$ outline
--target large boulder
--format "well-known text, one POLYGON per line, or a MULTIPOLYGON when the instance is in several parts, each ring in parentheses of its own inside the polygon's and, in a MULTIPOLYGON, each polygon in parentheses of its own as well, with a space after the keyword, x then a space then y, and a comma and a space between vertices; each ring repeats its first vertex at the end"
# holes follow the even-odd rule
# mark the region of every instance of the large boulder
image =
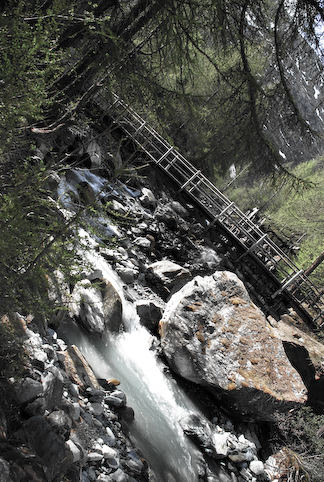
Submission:
POLYGON ((102 278, 97 278, 91 283, 87 280, 83 280, 77 284, 74 290, 70 310, 70 314, 76 316, 81 324, 88 332, 100 335, 106 331, 118 332, 122 326, 122 301, 117 291, 111 283, 102 278))
POLYGON ((46 474, 49 482, 54 480, 56 477, 64 472, 67 466, 67 451, 64 440, 57 435, 52 429, 51 425, 41 416, 35 416, 28 419, 24 424, 22 433, 25 440, 34 450, 37 455, 42 461, 46 469, 46 474))
POLYGON ((228 272, 216 272, 212 275, 204 277, 198 276, 189 282, 173 295, 167 304, 160 325, 162 348, 171 368, 178 374, 191 381, 205 387, 221 400, 226 401, 227 406, 244 416, 264 420, 272 420, 274 409, 287 409, 291 404, 305 401, 305 387, 301 377, 288 361, 282 342, 275 335, 274 331, 263 314, 252 302, 243 284, 235 274, 228 272))

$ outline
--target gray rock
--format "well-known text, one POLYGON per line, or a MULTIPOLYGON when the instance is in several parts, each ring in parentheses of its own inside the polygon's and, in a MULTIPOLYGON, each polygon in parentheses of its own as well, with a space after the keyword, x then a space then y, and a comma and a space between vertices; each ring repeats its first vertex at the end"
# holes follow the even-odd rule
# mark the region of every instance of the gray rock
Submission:
POLYGON ((136 278, 137 272, 135 269, 127 267, 118 267, 120 268, 116 268, 116 271, 124 283, 128 284, 132 284, 136 278))
POLYGON ((212 441, 214 445, 216 454, 220 458, 226 458, 229 453, 230 449, 228 445, 229 437, 229 433, 225 432, 222 432, 218 433, 213 433, 212 436, 212 441))
POLYGON ((28 377, 24 378, 15 388, 18 403, 23 404, 31 401, 43 393, 44 388, 42 383, 28 377))
POLYGON ((89 407, 88 405, 89 411, 92 415, 97 416, 101 415, 103 413, 104 409, 103 405, 102 405, 99 403, 89 403, 89 407))
POLYGON ((67 440, 66 445, 68 450, 70 451, 72 455, 73 463, 78 462, 82 459, 82 452, 72 440, 67 440))
POLYGON ((120 202, 113 199, 112 202, 112 208, 115 212, 116 211, 121 214, 126 214, 128 212, 128 208, 125 206, 120 202))
POLYGON ((110 476, 105 474, 100 474, 97 479, 97 482, 112 482, 112 480, 110 476))
POLYGON ((81 478, 80 482, 91 482, 88 477, 86 472, 82 472, 81 477, 81 478))
POLYGON ((63 378, 57 369, 56 374, 50 372, 46 374, 42 381, 44 389, 44 395, 46 402, 46 406, 48 410, 52 410, 55 406, 60 404, 63 392, 63 378))
POLYGON ((80 416, 81 410, 80 406, 78 402, 73 402, 69 407, 69 414, 72 419, 72 420, 76 421, 79 420, 80 416))
POLYGON ((10 477, 10 464, 5 460, 1 457, 0 458, 0 468, 1 482, 12 482, 12 480, 10 477))
POLYGON ((153 241, 145 237, 137 237, 134 241, 134 245, 139 247, 142 248, 143 251, 150 252, 151 250, 152 242, 153 241))
POLYGON ((54 410, 47 418, 47 420, 55 432, 59 435, 61 435, 66 441, 69 438, 72 426, 72 421, 70 417, 62 410, 54 410))
POLYGON ((102 296, 101 292, 98 287, 87 287, 79 290, 80 299, 80 310, 79 314, 81 322, 83 326, 88 332, 92 333, 96 333, 100 334, 104 332, 105 328, 104 312, 103 307, 102 300, 102 296))
POLYGON ((94 467, 89 467, 87 471, 87 474, 91 482, 94 482, 97 478, 95 471, 93 468, 94 467))
POLYGON ((24 424, 23 429, 27 443, 31 445, 46 467, 47 473, 49 480, 53 480, 56 476, 65 471, 67 464, 67 450, 64 442, 53 430, 49 423, 41 416, 30 417, 24 424))
POLYGON ((189 216, 189 214, 186 208, 181 204, 177 201, 172 201, 171 203, 171 207, 177 214, 183 218, 188 218, 189 216))
POLYGON ((126 394, 121 390, 114 390, 110 395, 114 397, 116 397, 122 400, 126 406, 126 394))
POLYGON ((180 425, 186 435, 205 453, 211 456, 215 456, 216 454, 215 447, 213 443, 212 436, 213 435, 211 427, 207 420, 203 420, 203 418, 196 414, 192 413, 180 420, 180 425))
POLYGON ((265 473, 265 467, 262 461, 256 460, 254 460, 250 462, 249 468, 252 473, 258 476, 259 475, 264 475, 265 473))
POLYGON ((139 199, 143 206, 149 208, 154 207, 152 208, 156 207, 157 203, 157 201, 154 195, 150 189, 146 188, 142 188, 142 194, 140 198, 139 199))
POLYGON ((118 397, 111 395, 109 395, 104 398, 106 404, 116 407, 122 407, 125 405, 125 401, 122 399, 118 397))
POLYGON ((154 263, 149 266, 148 269, 156 277, 169 289, 182 282, 189 279, 191 275, 189 270, 179 265, 168 260, 163 260, 154 263))
POLYGON ((142 461, 138 455, 135 450, 132 450, 128 452, 126 459, 126 466, 136 475, 137 475, 141 474, 144 469, 144 465, 142 461))
POLYGON ((119 468, 117 471, 112 474, 111 475, 111 480, 114 482, 128 482, 129 480, 129 479, 128 475, 119 468))
POLYGON ((105 459, 113 458, 117 458, 118 457, 118 453, 117 450, 114 449, 106 444, 103 444, 101 448, 103 455, 105 459))
POLYGON ((106 433, 104 440, 108 445, 112 447, 116 445, 116 438, 114 434, 111 429, 107 426, 105 429, 106 433))
POLYGON ((91 452, 89 453, 87 458, 89 462, 97 462, 102 460, 103 458, 103 457, 102 453, 96 452, 91 452))
POLYGON ((46 411, 47 405, 45 398, 42 396, 40 396, 33 401, 29 403, 28 404, 24 409, 24 410, 29 416, 44 415, 46 411))
POLYGON ((122 325, 122 304, 121 299, 117 291, 114 287, 110 282, 104 282, 102 288, 103 312, 104 312, 105 328, 113 332, 119 332, 122 325))
POLYGON ((162 305, 155 301, 151 300, 141 300, 136 302, 136 310, 138 315, 140 319, 140 323, 151 331, 154 332, 157 330, 158 324, 162 317, 163 309, 162 305))

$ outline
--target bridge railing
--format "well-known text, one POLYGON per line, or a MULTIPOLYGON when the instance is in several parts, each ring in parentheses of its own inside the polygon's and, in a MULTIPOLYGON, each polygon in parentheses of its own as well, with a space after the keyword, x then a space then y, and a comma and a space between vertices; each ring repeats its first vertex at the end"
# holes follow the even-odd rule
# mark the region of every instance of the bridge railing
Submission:
POLYGON ((208 213, 211 219, 210 225, 220 223, 246 250, 242 257, 252 253, 280 282, 281 288, 272 294, 273 299, 285 290, 310 313, 313 319, 319 320, 320 324, 324 322, 323 302, 320 293, 316 287, 291 260, 272 240, 269 236, 220 191, 195 167, 129 106, 114 94, 112 98, 103 91, 97 94, 97 99, 104 111, 108 112, 116 124, 121 127, 126 134, 131 137, 138 147, 157 165, 167 173, 170 178, 174 180, 181 190, 187 191, 208 213))

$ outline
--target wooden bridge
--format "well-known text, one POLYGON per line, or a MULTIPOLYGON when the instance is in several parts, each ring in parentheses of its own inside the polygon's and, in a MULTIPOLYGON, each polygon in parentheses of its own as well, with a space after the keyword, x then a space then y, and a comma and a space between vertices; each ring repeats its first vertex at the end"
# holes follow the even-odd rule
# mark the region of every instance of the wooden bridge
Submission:
POLYGON ((254 275, 254 291, 258 291, 258 284, 265 286, 264 292, 259 298, 271 314, 275 314, 276 308, 284 297, 314 329, 318 329, 324 327, 324 302, 319 291, 316 287, 293 262, 289 257, 249 216, 245 214, 210 182, 207 178, 157 132, 151 127, 129 106, 120 99, 117 95, 113 94, 113 99, 103 91, 98 94, 96 99, 100 106, 124 132, 128 136, 135 142, 136 146, 178 186, 178 191, 187 196, 198 206, 202 209, 208 220, 208 228, 220 233, 226 243, 230 243, 231 260, 236 269, 246 272, 251 274, 251 263, 260 267, 254 275))

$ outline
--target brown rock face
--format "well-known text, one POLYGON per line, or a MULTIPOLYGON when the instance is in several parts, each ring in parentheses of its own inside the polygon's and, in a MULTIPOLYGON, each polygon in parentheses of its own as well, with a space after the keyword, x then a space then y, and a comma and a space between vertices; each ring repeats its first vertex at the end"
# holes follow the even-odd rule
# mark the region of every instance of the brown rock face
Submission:
POLYGON ((65 357, 64 364, 65 370, 70 379, 79 386, 82 391, 85 391, 86 388, 91 387, 98 389, 100 388, 99 384, 90 366, 83 355, 76 346, 72 345, 69 349, 63 352, 65 357))
POLYGON ((289 362, 281 341, 274 336, 273 330, 260 310, 252 303, 244 286, 235 274, 227 272, 216 272, 211 276, 195 278, 173 295, 166 306, 164 315, 160 323, 163 350, 172 369, 185 378, 206 387, 218 398, 223 399, 241 414, 264 420, 270 420, 275 409, 285 409, 292 403, 300 403, 305 401, 305 387, 300 376, 289 362))

